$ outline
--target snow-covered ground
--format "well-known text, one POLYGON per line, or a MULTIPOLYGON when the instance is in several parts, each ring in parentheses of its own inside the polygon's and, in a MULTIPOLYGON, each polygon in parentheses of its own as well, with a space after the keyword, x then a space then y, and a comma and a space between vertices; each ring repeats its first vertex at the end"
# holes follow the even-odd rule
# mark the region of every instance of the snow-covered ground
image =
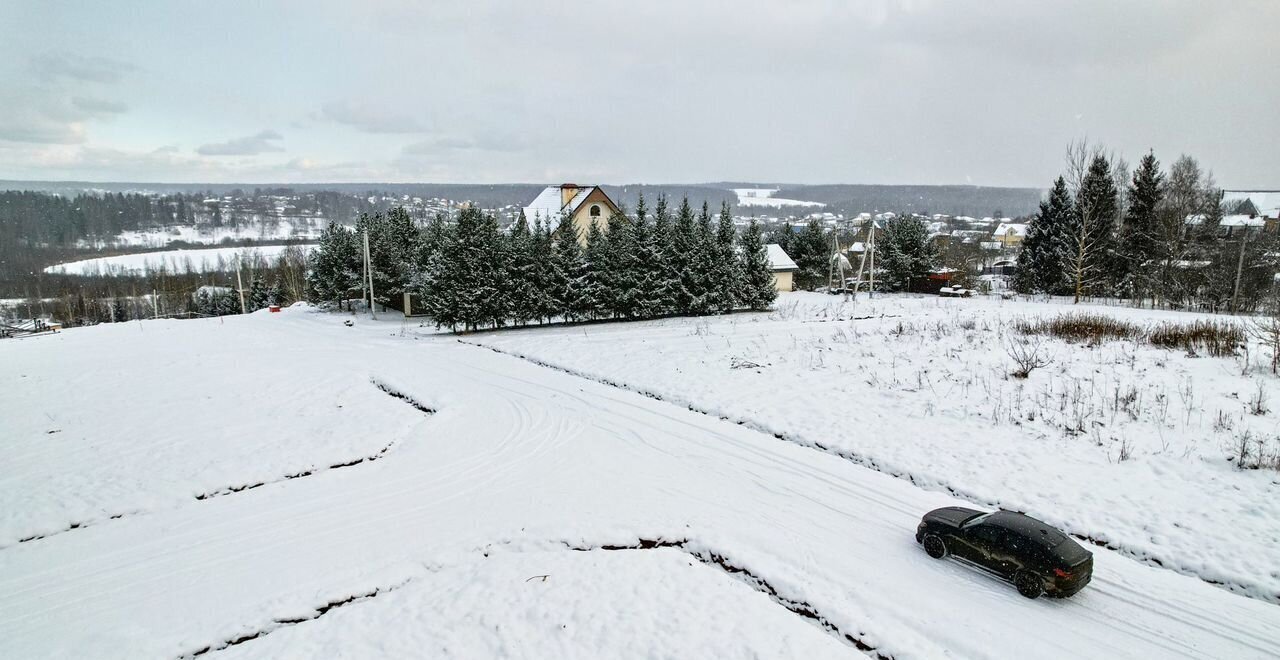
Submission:
MULTIPOLYGON (((43 272, 55 274, 92 275, 126 275, 141 274, 163 268, 172 273, 203 273, 234 269, 237 255, 247 261, 257 256, 268 259, 274 258, 286 250, 289 246, 279 245, 248 247, 228 247, 185 250, 181 249, 91 258, 46 267, 43 272)), ((302 244, 303 249, 310 250, 314 246, 302 244)))
MULTIPOLYGON (((1023 599, 1007 584, 924 554, 911 536, 922 512, 964 500, 717 418, 479 347, 390 318, 378 322, 295 307, 282 313, 187 321, 158 320, 82 328, 28 341, 0 343, 0 370, 9 386, 0 398, 0 517, 9 538, 46 530, 67 530, 0 549, 0 658, 354 657, 860 657, 859 649, 894 659, 953 657, 1259 658, 1277 655, 1280 608, 1096 547, 1094 583, 1069 601, 1023 599), (68 530, 90 507, 93 524, 68 530), (66 475, 58 487, 35 483, 66 475)), ((788 324, 802 344, 812 316, 793 312, 791 320, 750 315, 669 324, 687 336, 702 336, 717 324, 788 324)), ((581 350, 604 351, 597 327, 558 330, 582 339, 581 350)), ((550 347, 562 341, 548 330, 509 334, 543 339, 550 347)), ((847 433, 856 437, 863 425, 851 408, 847 433)))
MULTIPOLYGON (((1238 471, 1226 459, 1228 450, 1246 436, 1269 452, 1280 452, 1280 381, 1264 368, 1269 359, 1255 348, 1244 376, 1245 360, 1196 356, 1126 341, 1089 347, 1042 339, 1042 352, 1053 361, 1024 380, 1009 377, 1014 365, 1005 347, 1021 337, 1009 327, 1015 318, 1045 317, 1077 311, 1069 305, 988 299, 888 296, 848 303, 827 295, 798 293, 783 295, 774 314, 492 333, 469 340, 655 395, 813 447, 821 447, 929 489, 952 493, 975 503, 1023 511, 1134 556, 1280 603, 1280 474, 1269 470, 1238 471), (1269 412, 1251 415, 1251 403, 1260 390, 1269 412)), ((1099 306, 1088 310, 1142 323, 1215 317, 1099 306)))
POLYGON ((267 242, 292 240, 305 241, 316 241, 329 220, 321 218, 265 219, 257 218, 235 227, 228 226, 216 227, 209 225, 177 225, 155 229, 126 231, 109 240, 92 243, 85 242, 83 246, 96 248, 115 247, 161 248, 175 242, 183 242, 196 245, 214 245, 227 241, 256 241, 267 242))
POLYGON ((786 206, 821 207, 825 205, 817 202, 780 198, 772 196, 779 190, 771 188, 740 188, 732 190, 737 196, 739 206, 753 206, 779 208, 786 206))

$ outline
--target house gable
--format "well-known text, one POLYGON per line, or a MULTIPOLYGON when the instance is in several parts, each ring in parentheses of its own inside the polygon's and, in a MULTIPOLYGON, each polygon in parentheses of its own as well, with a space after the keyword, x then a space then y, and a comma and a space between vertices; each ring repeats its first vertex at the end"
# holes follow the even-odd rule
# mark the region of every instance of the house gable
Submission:
POLYGON ((585 237, 593 222, 598 222, 602 231, 606 230, 606 223, 611 215, 620 212, 618 208, 602 189, 597 186, 591 188, 581 200, 575 199, 576 208, 571 215, 572 221, 579 232, 580 239, 585 241, 585 237))

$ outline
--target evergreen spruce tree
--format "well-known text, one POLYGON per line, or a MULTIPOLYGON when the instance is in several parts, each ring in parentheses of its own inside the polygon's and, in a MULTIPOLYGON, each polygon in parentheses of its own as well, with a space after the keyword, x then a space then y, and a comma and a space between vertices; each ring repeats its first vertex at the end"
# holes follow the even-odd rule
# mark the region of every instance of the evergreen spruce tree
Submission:
POLYGON ((440 301, 436 322, 456 329, 459 325, 470 331, 486 326, 500 324, 507 318, 500 293, 506 284, 503 267, 501 241, 495 218, 475 208, 467 208, 461 212, 451 240, 444 254, 438 287, 448 292, 444 300, 440 301))
POLYGON ((428 222, 421 234, 414 261, 411 289, 418 296, 416 312, 424 313, 435 321, 438 327, 454 324, 440 321, 442 315, 447 316, 455 303, 451 301, 451 292, 444 285, 445 255, 452 250, 453 233, 443 214, 438 214, 428 222))
MULTIPOLYGON (((358 232, 368 232, 370 260, 374 290, 378 303, 384 305, 401 299, 403 292, 409 289, 413 278, 419 234, 416 224, 404 207, 394 207, 386 213, 362 214, 357 223, 358 232)), ((363 242, 363 237, 357 239, 363 242)))
POLYGON ((1164 175, 1153 153, 1149 152, 1141 161, 1128 188, 1127 201, 1123 224, 1120 231, 1119 250, 1125 267, 1123 289, 1140 303, 1150 292, 1156 272, 1155 265, 1159 257, 1157 210, 1161 202, 1164 175))
POLYGON ((609 267, 607 240, 598 223, 592 221, 587 233, 586 244, 582 253, 582 266, 577 280, 578 286, 572 307, 575 318, 582 319, 604 318, 607 314, 606 304, 608 292, 606 290, 607 272, 609 267))
POLYGON ((1055 182, 1047 199, 1041 202, 1039 211, 1032 219, 1018 257, 1018 269, 1014 277, 1013 285, 1016 290, 1023 293, 1063 294, 1067 289, 1066 271, 1071 247, 1066 234, 1074 209, 1064 178, 1060 176, 1055 182))
POLYGON ((886 225, 883 233, 877 240, 877 266, 883 270, 885 286, 892 290, 907 290, 913 280, 925 277, 938 265, 938 249, 929 239, 927 227, 920 218, 910 215, 892 218, 886 225))
POLYGON ((550 271, 550 284, 555 314, 568 321, 579 320, 577 305, 584 269, 582 252, 577 229, 567 217, 562 217, 553 233, 554 266, 550 271))
POLYGON ((606 238, 608 259, 607 282, 608 293, 606 297, 608 311, 616 318, 631 318, 635 316, 639 282, 643 274, 631 224, 624 212, 611 214, 607 226, 606 238))
POLYGON ((557 288, 555 273, 556 267, 556 257, 551 234, 545 223, 539 220, 534 230, 532 241, 534 272, 533 310, 540 323, 548 322, 559 313, 555 295, 557 288))
POLYGON ((796 263, 799 269, 796 275, 797 284, 800 288, 811 290, 824 284, 828 278, 831 254, 831 247, 828 243, 828 235, 817 220, 811 220, 800 234, 791 239, 788 252, 796 263))
POLYGON ((631 237, 630 242, 634 247, 635 259, 626 261, 626 268, 632 271, 626 279, 634 282, 633 315, 639 318, 652 318, 662 313, 661 273, 660 268, 662 264, 654 228, 648 221, 645 200, 641 192, 634 219, 628 227, 631 237))
POLYGON ((666 260, 674 276, 672 298, 672 312, 682 315, 695 314, 695 299, 699 292, 699 275, 695 270, 694 260, 697 253, 697 225, 694 214, 686 196, 677 211, 675 222, 671 229, 666 260))
POLYGON ((691 259, 691 276, 688 280, 690 288, 690 312, 695 315, 704 315, 716 310, 718 306, 715 296, 717 291, 713 280, 715 267, 716 250, 715 235, 712 225, 708 203, 704 201, 696 221, 691 259))
POLYGON ((715 234, 710 280, 713 293, 712 311, 720 313, 728 313, 733 311, 739 303, 737 296, 742 286, 740 282, 743 275, 735 244, 736 232, 729 203, 722 202, 715 234))
POLYGON ((360 286, 360 259, 354 236, 351 231, 335 222, 330 222, 320 235, 318 245, 311 262, 311 268, 308 274, 308 284, 319 300, 340 303, 345 299, 350 291, 360 286))
POLYGON ((656 315, 679 313, 679 299, 680 277, 672 257, 674 229, 672 225, 668 203, 665 195, 660 195, 656 203, 652 235, 655 254, 657 258, 651 264, 658 300, 656 315))
POLYGON ((533 320, 540 318, 537 296, 538 277, 534 241, 525 216, 521 213, 511 228, 506 238, 506 249, 504 255, 507 285, 505 289, 509 317, 516 325, 524 325, 533 320))
POLYGON ((253 312, 267 307, 269 303, 269 289, 261 276, 255 276, 246 295, 246 307, 248 312, 253 312))
POLYGON ((776 287, 766 248, 762 240, 760 228, 754 218, 739 237, 738 258, 742 275, 735 298, 739 304, 753 310, 760 311, 768 309, 775 299, 777 294, 776 287))
POLYGON ((267 305, 284 306, 286 302, 283 284, 281 276, 277 275, 268 289, 267 294, 267 305))

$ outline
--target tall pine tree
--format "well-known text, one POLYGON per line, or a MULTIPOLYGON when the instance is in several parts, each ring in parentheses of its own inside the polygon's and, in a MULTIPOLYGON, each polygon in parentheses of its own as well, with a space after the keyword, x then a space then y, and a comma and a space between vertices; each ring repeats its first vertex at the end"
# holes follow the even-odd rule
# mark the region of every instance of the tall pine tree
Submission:
POLYGON ((1055 182, 1047 199, 1042 201, 1038 212, 1031 220, 1018 257, 1018 269, 1014 277, 1013 285, 1016 290, 1023 293, 1042 293, 1057 295, 1067 292, 1067 268, 1071 247, 1067 234, 1074 210, 1072 200, 1064 178, 1060 176, 1055 182))
POLYGON ((538 276, 534 240, 525 216, 521 213, 505 238, 506 248, 503 255, 506 281, 505 296, 509 317, 516 325, 524 325, 533 320, 540 318, 537 296, 538 276))
POLYGON ((712 312, 725 313, 733 311, 738 304, 737 294, 741 286, 742 272, 735 244, 736 232, 728 201, 722 203, 715 232, 712 259, 709 278, 711 283, 712 312))
POLYGON ((550 272, 550 288, 554 303, 555 315, 569 321, 578 320, 576 302, 578 298, 584 269, 582 252, 577 228, 566 218, 561 218, 553 233, 554 265, 550 272))
POLYGON ((638 201, 635 216, 629 227, 631 235, 630 243, 634 246, 636 258, 628 262, 628 267, 634 269, 634 274, 628 277, 635 282, 635 293, 633 299, 633 314, 639 318, 653 318, 663 313, 662 278, 662 257, 660 253, 655 228, 648 221, 645 200, 642 193, 638 201))
POLYGON ((604 317, 607 312, 608 291, 607 286, 607 275, 609 268, 608 241, 598 223, 592 222, 588 229, 586 243, 582 255, 582 269, 577 279, 579 283, 573 304, 574 316, 580 319, 591 319, 604 317))
POLYGON ((896 217, 888 221, 882 234, 877 240, 877 267, 883 269, 885 286, 893 290, 907 290, 913 281, 926 277, 930 271, 937 266, 938 256, 936 245, 930 241, 927 228, 920 218, 910 215, 896 217))
POLYGON ((762 240, 760 228, 754 218, 739 237, 739 257, 742 276, 736 299, 740 304, 752 310, 761 311, 768 309, 775 299, 777 294, 774 278, 766 247, 762 240))
POLYGON ((666 314, 679 313, 680 298, 679 292, 681 281, 672 259, 674 229, 672 223, 667 198, 660 194, 655 207, 653 229, 652 233, 653 237, 654 252, 657 258, 651 265, 656 288, 658 302, 656 314, 666 314))
POLYGON ((1164 176, 1152 151, 1143 157, 1130 182, 1127 197, 1128 204, 1121 229, 1119 251, 1126 267, 1124 288, 1139 304, 1151 291, 1152 284, 1157 272, 1155 267, 1159 257, 1157 209, 1161 201, 1164 176))

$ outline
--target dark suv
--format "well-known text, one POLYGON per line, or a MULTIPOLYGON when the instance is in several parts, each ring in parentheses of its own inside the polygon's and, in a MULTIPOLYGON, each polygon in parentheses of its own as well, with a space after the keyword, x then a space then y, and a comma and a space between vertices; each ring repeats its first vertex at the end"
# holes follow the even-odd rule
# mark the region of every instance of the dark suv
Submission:
POLYGON ((1001 511, 987 513, 962 507, 946 507, 926 513, 917 529, 916 539, 931 557, 940 559, 949 555, 1013 583, 1021 595, 1034 599, 1043 593, 1057 597, 1068 597, 1078 592, 1090 581, 1092 572, 1092 554, 1061 532, 1040 521, 1020 513, 1001 511))

